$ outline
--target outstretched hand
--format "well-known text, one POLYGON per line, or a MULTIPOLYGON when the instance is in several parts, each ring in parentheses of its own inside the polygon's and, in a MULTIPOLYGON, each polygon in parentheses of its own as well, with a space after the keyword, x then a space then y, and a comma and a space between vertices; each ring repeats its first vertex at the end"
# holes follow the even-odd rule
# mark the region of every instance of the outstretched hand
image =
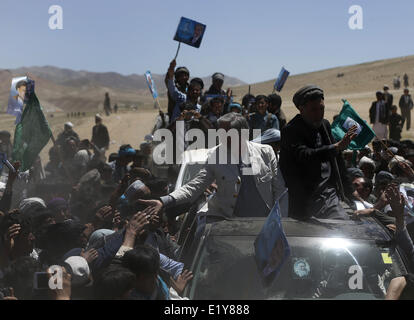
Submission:
POLYGON ((159 215, 159 213, 163 207, 163 203, 159 200, 138 200, 137 202, 139 203, 148 206, 142 212, 150 216, 157 215, 159 215))
POLYGON ((358 134, 357 133, 358 127, 355 125, 351 127, 342 139, 342 140, 337 143, 335 145, 340 152, 346 150, 352 141, 352 140, 356 138, 358 134))

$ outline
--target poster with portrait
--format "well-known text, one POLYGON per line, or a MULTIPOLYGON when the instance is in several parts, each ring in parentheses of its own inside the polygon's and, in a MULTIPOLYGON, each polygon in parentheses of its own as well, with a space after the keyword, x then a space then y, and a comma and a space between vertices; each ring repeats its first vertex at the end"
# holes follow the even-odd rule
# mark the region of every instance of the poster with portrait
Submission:
POLYGON ((175 40, 197 48, 199 48, 201 44, 206 28, 206 25, 190 19, 182 17, 179 23, 174 39, 175 40))
POLYGON ((18 77, 12 79, 11 87, 8 102, 7 113, 11 115, 18 116, 22 114, 26 91, 28 78, 26 77, 18 77))
POLYGON ((145 74, 146 81, 149 89, 154 99, 156 99, 158 96, 157 90, 150 71, 147 71, 145 74))
POLYGON ((10 93, 8 101, 7 113, 16 116, 16 124, 20 122, 20 119, 23 112, 24 103, 26 102, 29 95, 34 92, 34 81, 25 75, 24 77, 17 77, 12 79, 10 93))
POLYGON ((277 201, 267 218, 263 227, 255 241, 254 245, 255 249, 255 260, 261 277, 262 283, 264 287, 269 287, 277 276, 290 255, 290 248, 281 223, 279 202, 277 201))

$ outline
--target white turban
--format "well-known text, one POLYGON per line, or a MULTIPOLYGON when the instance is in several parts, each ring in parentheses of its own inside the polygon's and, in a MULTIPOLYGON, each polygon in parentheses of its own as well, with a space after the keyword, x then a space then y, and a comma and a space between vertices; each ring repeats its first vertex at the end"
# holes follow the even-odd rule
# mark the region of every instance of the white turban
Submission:
POLYGON ((29 214, 33 212, 35 210, 39 208, 43 208, 43 209, 47 207, 43 199, 35 197, 31 197, 33 198, 28 198, 21 201, 18 208, 21 214, 29 214))
POLYGON ((361 168, 362 166, 367 164, 370 165, 375 168, 375 164, 374 160, 371 159, 365 156, 359 161, 358 168, 361 168))

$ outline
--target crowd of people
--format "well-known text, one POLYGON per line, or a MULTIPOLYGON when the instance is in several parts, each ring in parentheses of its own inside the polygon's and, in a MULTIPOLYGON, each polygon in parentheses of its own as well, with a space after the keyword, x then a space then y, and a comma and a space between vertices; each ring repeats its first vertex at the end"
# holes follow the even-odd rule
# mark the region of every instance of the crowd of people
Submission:
POLYGON ((379 139, 388 139, 397 141, 401 141, 401 135, 405 123, 406 127, 406 130, 409 131, 411 126, 411 112, 414 107, 414 103, 408 88, 405 88, 403 95, 401 95, 399 102, 400 113, 399 115, 397 106, 393 104, 394 100, 393 95, 389 92, 389 88, 386 84, 383 89, 385 91, 376 91, 376 101, 373 102, 369 111, 370 123, 373 124, 373 129, 379 139))
MULTIPOLYGON (((213 74, 211 87, 203 94, 204 84, 201 78, 190 79, 190 71, 185 67, 176 68, 176 62, 172 60, 164 81, 168 90, 168 111, 159 113, 154 129, 167 128, 174 132, 178 121, 183 121, 186 129, 260 130, 261 137, 238 138, 239 150, 227 149, 229 156, 226 163, 206 162, 193 179, 176 190, 170 187, 176 178, 176 172, 165 178, 155 176, 151 160, 152 144, 149 138, 136 149, 130 144, 122 145, 117 153, 106 155, 110 141, 109 134, 101 116, 97 113, 90 141, 79 136, 69 121, 49 152, 49 161, 43 168, 39 159, 27 172, 19 172, 20 162, 13 162, 14 170, 3 168, 8 178, 1 186, 0 205, 0 296, 7 300, 19 299, 54 299, 58 300, 99 299, 171 300, 187 299, 182 293, 194 275, 180 259, 181 246, 176 241, 181 222, 177 218, 200 199, 209 199, 208 208, 197 213, 197 227, 195 238, 200 237, 207 224, 234 217, 266 217, 278 200, 283 216, 305 221, 310 218, 347 220, 373 217, 393 234, 410 260, 414 262, 414 225, 400 190, 403 186, 414 188, 414 141, 402 140, 395 128, 407 121, 407 131, 410 125, 409 112, 398 117, 387 89, 379 93, 369 113, 378 138, 369 146, 355 152, 347 149, 358 133, 353 126, 340 141, 335 141, 330 131, 330 123, 324 117, 324 90, 313 84, 299 89, 292 99, 299 112, 289 123, 281 108, 282 100, 278 94, 262 95, 245 95, 240 103, 234 102, 231 89, 223 90, 225 76, 220 72, 213 74), (52 265, 61 267, 62 287, 53 289, 34 280, 43 273, 53 280, 52 265), (379 125, 390 125, 390 137, 382 136, 384 128, 379 125), (240 161, 246 155, 240 150, 246 150, 253 162, 240 161)), ((413 275, 409 274, 392 280, 387 298, 412 298, 413 275)), ((0 149, 11 159, 12 146, 10 133, 2 131, 0 135, 0 149)), ((401 110, 412 109, 412 100, 407 89, 400 101, 401 110)), ((210 159, 217 158, 223 146, 219 144, 207 154, 210 159)), ((109 95, 105 97, 105 113, 110 113, 109 95)))

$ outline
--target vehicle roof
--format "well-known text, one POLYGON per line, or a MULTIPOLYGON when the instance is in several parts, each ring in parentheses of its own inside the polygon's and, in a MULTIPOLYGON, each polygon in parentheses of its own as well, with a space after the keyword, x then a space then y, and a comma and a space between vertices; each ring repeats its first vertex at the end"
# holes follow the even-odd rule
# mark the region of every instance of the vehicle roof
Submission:
MULTIPOLYGON (((347 221, 339 220, 329 220, 313 219, 305 222, 289 218, 282 218, 282 223, 284 231, 287 237, 317 237, 340 238, 371 240, 391 240, 390 236, 378 222, 371 218, 367 218, 362 221, 357 221, 351 220, 347 221)), ((239 218, 237 219, 229 219, 212 224, 209 229, 209 236, 257 236, 260 232, 265 222, 266 218, 239 218)))

